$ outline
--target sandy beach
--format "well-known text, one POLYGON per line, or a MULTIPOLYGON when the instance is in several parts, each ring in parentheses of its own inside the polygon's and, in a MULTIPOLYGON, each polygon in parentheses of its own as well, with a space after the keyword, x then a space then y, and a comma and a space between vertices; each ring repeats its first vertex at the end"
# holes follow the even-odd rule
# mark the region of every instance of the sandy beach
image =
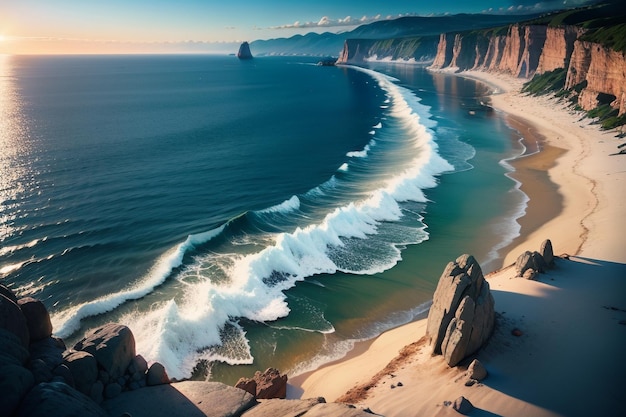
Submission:
POLYGON ((292 380, 292 394, 304 398, 323 396, 329 401, 339 400, 358 404, 384 416, 451 416, 459 414, 447 405, 462 394, 477 408, 471 415, 492 416, 623 416, 622 401, 626 365, 619 354, 626 344, 626 256, 623 220, 626 216, 626 155, 613 155, 623 140, 616 139, 616 131, 603 132, 581 114, 548 97, 530 97, 519 93, 523 80, 482 72, 463 72, 462 76, 478 79, 493 87, 491 102, 494 108, 507 114, 513 127, 539 141, 541 152, 515 162, 516 178, 530 199, 526 214, 520 221, 522 235, 505 249, 504 268, 487 276, 495 301, 497 323, 494 335, 478 355, 490 375, 480 384, 465 387, 465 361, 457 368, 448 368, 440 357, 431 357, 429 347, 419 342, 425 332, 426 320, 417 321, 384 333, 367 346, 338 362, 323 367, 312 373, 292 380), (517 278, 511 265, 522 252, 538 250, 544 239, 551 239, 556 255, 565 255, 556 261, 556 267, 532 281, 517 278), (512 336, 512 329, 520 329, 521 336, 512 336), (548 179, 554 186, 544 186, 548 179))

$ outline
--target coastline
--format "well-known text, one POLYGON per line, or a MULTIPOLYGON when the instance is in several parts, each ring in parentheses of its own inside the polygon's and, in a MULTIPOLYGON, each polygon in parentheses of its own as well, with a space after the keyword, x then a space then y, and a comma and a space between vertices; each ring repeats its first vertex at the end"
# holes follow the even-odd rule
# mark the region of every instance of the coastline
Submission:
POLYGON ((463 395, 479 408, 498 415, 579 415, 600 410, 606 415, 617 414, 619 378, 615 375, 626 370, 624 365, 615 366, 612 355, 602 353, 598 345, 615 354, 626 340, 622 324, 626 318, 626 286, 620 276, 626 276, 626 254, 623 249, 626 238, 617 230, 626 213, 626 170, 621 156, 610 156, 616 149, 615 132, 603 132, 587 118, 551 98, 526 96, 519 93, 523 80, 496 74, 469 71, 456 75, 478 80, 492 87, 495 92, 489 96, 495 110, 505 113, 516 129, 530 129, 539 137, 541 152, 520 158, 512 162, 517 171, 512 174, 530 199, 525 216, 517 220, 521 226, 520 236, 500 252, 506 254, 502 269, 487 276, 496 300, 496 311, 502 315, 501 328, 479 355, 493 376, 478 387, 464 387, 460 379, 462 368, 448 368, 437 358, 431 358, 427 348, 420 348, 403 359, 397 371, 383 370, 382 374, 372 379, 389 357, 394 358, 403 347, 418 341, 424 335, 426 319, 422 319, 386 332, 370 343, 366 352, 354 352, 337 362, 326 365, 301 379, 295 378, 294 392, 305 398, 324 396, 330 402, 338 399, 358 403, 386 416, 403 415, 410 410, 413 415, 456 415, 455 411, 442 405, 463 395), (538 250, 541 242, 547 238, 552 240, 556 254, 577 255, 569 260, 558 260, 557 269, 540 276, 538 282, 512 278, 515 272, 509 267, 523 251, 538 250), (514 341, 502 328, 512 324, 523 326, 528 334, 514 341), (357 396, 340 398, 345 392, 359 384, 368 388, 366 398, 357 396), (580 327, 554 324, 570 322, 564 311, 576 318, 580 327), (577 334, 583 331, 594 333, 594 341, 577 334), (593 367, 581 363, 591 353, 593 367), (547 180, 556 187, 540 187, 547 180), (576 347, 562 344, 578 340, 576 347), (614 307, 613 313, 599 307, 614 307), (572 311, 573 299, 580 304, 572 311), (548 310, 554 317, 545 317, 548 310), (542 176, 538 182, 533 176, 542 176))

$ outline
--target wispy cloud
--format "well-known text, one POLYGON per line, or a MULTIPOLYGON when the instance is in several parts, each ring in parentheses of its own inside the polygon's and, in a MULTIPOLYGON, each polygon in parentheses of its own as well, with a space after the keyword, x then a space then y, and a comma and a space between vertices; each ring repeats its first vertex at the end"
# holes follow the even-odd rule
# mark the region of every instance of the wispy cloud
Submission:
POLYGON ((490 8, 482 11, 485 13, 508 14, 539 13, 559 9, 572 8, 587 5, 596 2, 595 0, 547 0, 539 2, 535 0, 518 0, 508 7, 490 8))
POLYGON ((403 15, 391 16, 383 16, 379 14, 374 16, 366 16, 356 17, 348 16, 341 18, 334 19, 327 16, 323 16, 317 21, 309 21, 305 22, 297 21, 293 23, 277 26, 269 27, 268 29, 280 30, 281 29, 295 29, 318 28, 330 28, 350 26, 356 26, 381 20, 394 19, 403 15))

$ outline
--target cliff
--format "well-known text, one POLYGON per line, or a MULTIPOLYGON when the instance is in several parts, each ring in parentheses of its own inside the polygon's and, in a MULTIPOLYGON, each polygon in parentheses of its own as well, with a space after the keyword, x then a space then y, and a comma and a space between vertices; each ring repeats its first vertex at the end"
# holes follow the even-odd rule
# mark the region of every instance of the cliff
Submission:
POLYGON ((400 60, 418 62, 431 62, 437 54, 438 36, 416 36, 416 37, 389 39, 349 39, 345 41, 344 46, 337 61, 338 64, 361 64, 367 61, 374 60, 400 60))
POLYGON ((503 73, 526 79, 560 69, 564 70, 567 76, 562 82, 564 90, 572 90, 573 98, 584 110, 591 110, 603 105, 609 105, 618 111, 618 117, 626 113, 626 52, 600 43, 580 39, 587 31, 581 27, 568 25, 558 27, 538 24, 514 24, 509 26, 504 36, 502 31, 492 30, 440 34, 436 55, 430 69, 479 70, 503 73))
POLYGON ((626 54, 591 42, 577 40, 574 45, 570 63, 567 69, 565 84, 566 90, 582 87, 578 99, 578 103, 584 110, 590 110, 606 103, 618 110, 619 117, 626 113, 626 54))

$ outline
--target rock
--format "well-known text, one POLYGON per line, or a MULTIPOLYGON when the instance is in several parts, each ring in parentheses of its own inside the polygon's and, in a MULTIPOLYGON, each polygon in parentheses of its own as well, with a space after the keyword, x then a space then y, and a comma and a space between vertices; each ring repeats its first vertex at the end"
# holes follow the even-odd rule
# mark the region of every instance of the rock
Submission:
POLYGON ((4 295, 7 298, 13 302, 17 304, 17 298, 13 291, 9 289, 9 288, 5 286, 0 284, 0 295, 4 295))
POLYGON ((24 365, 28 360, 30 355, 26 347, 24 347, 23 342, 16 334, 8 330, 0 328, 0 365, 11 363, 17 365, 24 365))
POLYGON ((478 381, 481 381, 487 377, 487 371, 480 361, 474 359, 470 364, 467 371, 467 376, 471 379, 478 381))
POLYGON ((548 239, 544 241, 543 241, 540 247, 540 251, 539 252, 548 267, 551 268, 554 266, 554 256, 553 249, 551 241, 548 239))
POLYGON ((98 375, 97 361, 93 355, 87 352, 81 351, 72 351, 67 354, 64 359, 64 364, 70 371, 72 375, 76 389, 86 395, 90 395, 92 385, 96 382, 98 375))
POLYGON ((520 329, 516 328, 512 330, 511 333, 514 336, 519 337, 523 335, 523 333, 520 329))
POLYGON ((286 375, 280 375, 280 372, 274 368, 269 368, 261 374, 258 370, 255 374, 254 377, 257 386, 256 399, 270 399, 279 398, 283 399, 286 398, 286 392, 288 376, 286 375))
POLYGON ((532 257, 535 267, 536 271, 540 273, 544 273, 547 269, 547 265, 544 259, 540 253, 536 251, 532 253, 532 257))
POLYGON ((235 385, 235 387, 243 390, 247 392, 256 397, 257 385, 256 381, 253 379, 245 378, 241 377, 235 385))
POLYGON ((453 409, 458 412, 462 414, 467 415, 473 411, 474 407, 469 400, 468 401, 465 397, 461 396, 462 397, 457 398, 452 405, 453 409))
POLYGON ((22 311, 18 305, 10 299, 5 296, 0 294, 0 329, 4 329, 12 333, 18 337, 23 347, 28 348, 30 340, 30 335, 26 319, 23 314, 22 311))
POLYGON ((212 417, 239 416, 255 404, 254 396, 240 389, 216 382, 185 381, 171 384, 148 387, 133 391, 124 392, 116 398, 103 401, 102 406, 110 416, 119 416, 123 413, 128 413, 134 417, 167 417, 174 416, 197 417, 208 416, 212 417))
POLYGON ((462 255, 454 262, 449 263, 440 278, 428 316, 426 335, 434 354, 443 354, 449 366, 455 366, 459 361, 475 352, 487 341, 493 330, 495 321, 494 301, 490 291, 489 284, 485 280, 479 265, 471 255, 462 255))
POLYGON ((74 346, 74 350, 84 351, 92 354, 103 369, 109 373, 111 379, 115 380, 125 373, 132 359, 136 356, 134 336, 129 328, 123 325, 110 323, 94 330, 74 346))
MULTIPOLYGON (((524 277, 527 270, 532 269, 537 273, 544 273, 547 266, 545 260, 539 252, 534 252, 526 251, 520 255, 516 261, 515 268, 517 277, 524 277)), ((534 279, 532 278, 526 278, 529 279, 534 279)))
POLYGON ((530 251, 526 251, 520 255, 517 259, 515 264, 516 276, 518 277, 522 277, 524 273, 527 269, 534 268, 534 263, 532 258, 532 254, 530 251))
POLYGON ((63 354, 66 349, 65 344, 62 339, 54 337, 47 337, 47 338, 39 340, 30 344, 29 349, 32 360, 39 359, 44 361, 51 370, 63 363, 63 354))
POLYGON ((26 297, 18 300, 18 304, 26 320, 30 336, 30 342, 35 341, 50 337, 52 334, 52 326, 49 314, 46 308, 42 302, 31 297, 26 297))
POLYGON ((70 386, 70 387, 75 388, 75 383, 74 378, 71 371, 70 370, 65 364, 62 364, 58 366, 52 372, 54 377, 60 377, 62 381, 63 382, 70 386))
POLYGON ((43 360, 39 359, 35 359, 30 361, 28 369, 32 372, 35 379, 36 384, 44 382, 49 382, 53 377, 52 371, 43 360))
POLYGON ((0 366, 0 416, 11 416, 17 408, 23 398, 35 384, 34 376, 29 370, 17 364, 5 364, 0 366))
POLYGON ((240 46, 237 56, 240 59, 244 60, 248 59, 252 59, 253 57, 251 53, 250 47, 248 42, 243 42, 240 46))
POLYGON ((372 413, 368 410, 355 407, 355 406, 343 403, 320 403, 311 408, 305 415, 307 417, 372 417, 372 413))
POLYGON ((308 415, 307 413, 314 407, 319 404, 325 403, 325 399, 321 397, 313 399, 291 400, 276 399, 264 400, 259 404, 255 406, 244 414, 245 417, 256 417, 279 416, 297 416, 308 415))
POLYGON ((136 355, 131 361, 128 368, 128 373, 131 375, 140 374, 142 375, 146 373, 148 369, 148 365, 146 360, 140 355, 136 355))
POLYGON ((111 399, 116 397, 120 395, 121 394, 123 389, 121 385, 116 382, 112 383, 108 383, 104 388, 104 398, 107 399, 111 399))
POLYGON ((147 372, 147 385, 150 386, 165 384, 168 384, 170 381, 166 371, 162 364, 155 362, 150 367, 147 372))
POLYGON ((41 416, 60 417, 89 416, 90 417, 108 417, 105 411, 89 398, 83 394, 65 384, 58 382, 37 384, 26 396, 18 408, 16 415, 18 417, 37 417, 41 416))
POLYGON ((104 399, 104 384, 100 381, 96 381, 92 386, 90 391, 89 396, 92 400, 98 404, 102 403, 104 399))
POLYGON ((536 276, 537 278, 537 273, 534 269, 530 268, 529 268, 527 269, 526 269, 522 276, 523 279, 530 280, 535 280, 536 276))

